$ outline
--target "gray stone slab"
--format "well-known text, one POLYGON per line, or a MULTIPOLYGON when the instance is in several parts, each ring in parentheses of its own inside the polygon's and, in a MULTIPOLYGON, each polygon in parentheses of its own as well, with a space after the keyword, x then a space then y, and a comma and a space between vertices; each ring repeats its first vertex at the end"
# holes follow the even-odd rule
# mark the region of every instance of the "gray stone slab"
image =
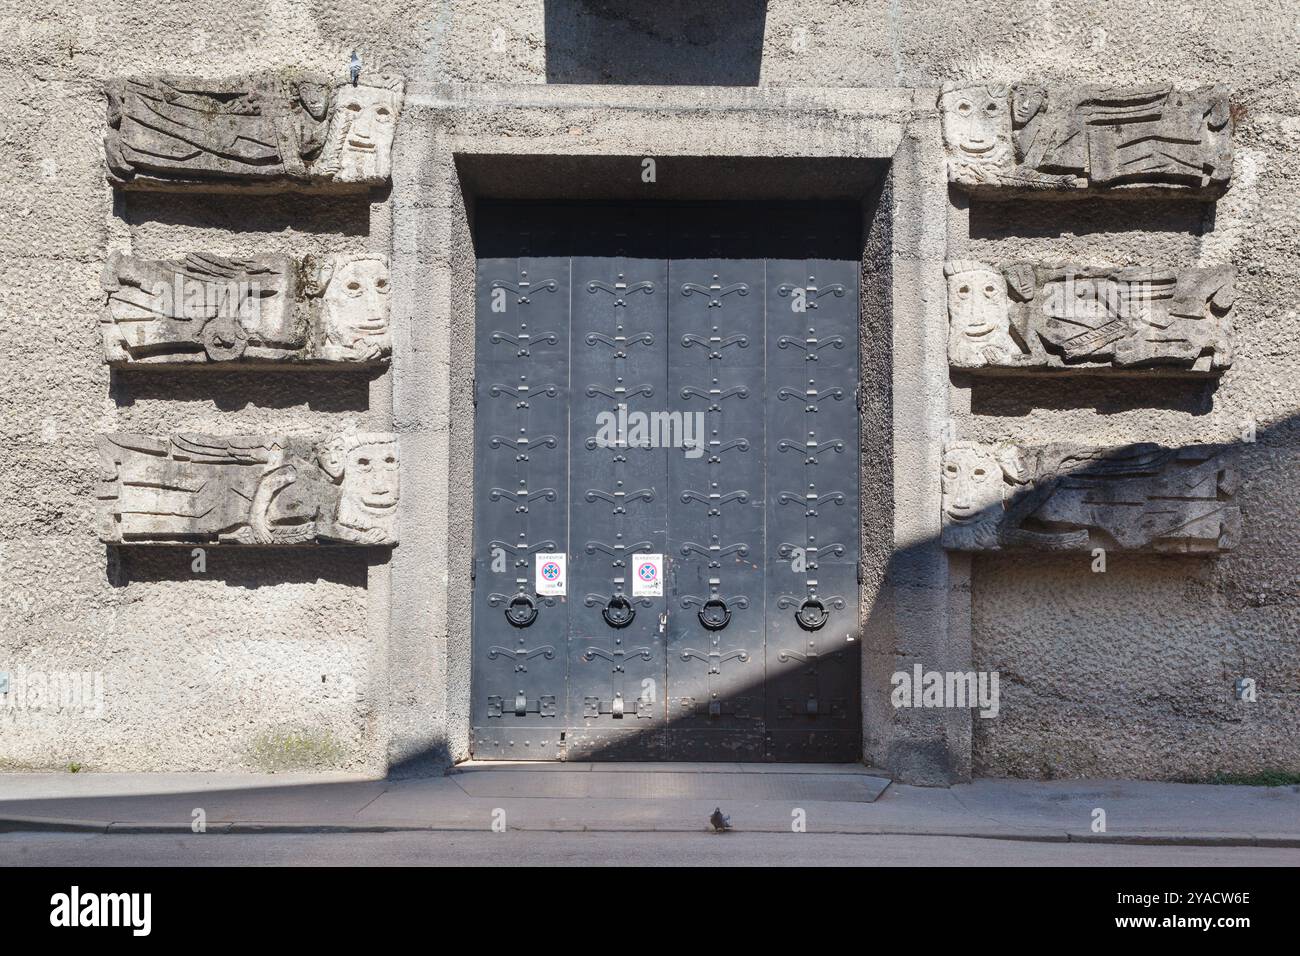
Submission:
POLYGON ((510 770, 491 773, 478 773, 461 776, 458 781, 468 795, 476 797, 536 797, 589 799, 714 800, 738 799, 762 801, 800 800, 861 803, 875 800, 889 782, 858 774, 789 774, 699 773, 666 771, 614 773, 542 774, 510 770))
POLYGON ((102 478, 97 492, 100 541, 118 545, 223 545, 302 546, 319 544, 396 545, 399 471, 396 434, 350 431, 315 444, 301 438, 276 435, 236 436, 186 433, 163 437, 117 433, 96 437, 102 478))
POLYGON ((388 256, 361 253, 295 257, 276 255, 236 258, 196 252, 174 260, 147 259, 114 251, 110 254, 100 280, 107 299, 101 317, 105 362, 118 367, 134 368, 175 366, 276 367, 311 365, 361 367, 388 363, 391 350, 389 315, 390 283, 388 256))
POLYGON ((1233 363, 1234 268, 1228 266, 1178 269, 1153 267, 1099 268, 1070 263, 1048 265, 1017 262, 999 268, 977 260, 959 259, 945 263, 949 324, 948 354, 950 367, 978 374, 1003 374, 1011 372, 1083 372, 1127 369, 1136 374, 1156 375, 1176 371, 1191 375, 1217 375, 1233 363))
POLYGON ((109 182, 121 189, 213 191, 360 191, 389 181, 393 140, 406 86, 401 75, 363 73, 347 83, 321 75, 289 71, 210 80, 165 76, 111 79, 104 88, 108 104, 108 130, 104 143, 109 182))
POLYGON ((743 773, 748 765, 740 762, 681 762, 661 763, 636 761, 637 762, 598 762, 591 764, 593 771, 602 773, 635 771, 644 772, 707 773, 743 773))
POLYGON ((1038 550, 1091 552, 1095 549, 1205 555, 1233 549, 1240 538, 1242 511, 1234 502, 1238 479, 1229 448, 1217 446, 1163 447, 1147 442, 1108 448, 1056 444, 1025 448, 1011 444, 993 446, 958 440, 945 445, 942 464, 943 547, 956 551, 1038 550))
POLYGON ((547 761, 512 761, 470 760, 456 765, 447 771, 448 775, 490 772, 504 770, 526 772, 561 772, 576 773, 591 772, 596 766, 589 762, 547 761))
POLYGON ((739 765, 741 773, 770 774, 783 774, 787 773, 804 774, 835 774, 839 775, 854 774, 865 776, 888 776, 882 772, 858 763, 848 764, 763 764, 749 763, 739 765))
POLYGON ((1109 194, 1169 190, 1207 197, 1221 195, 1231 178, 1233 119, 1226 86, 1218 85, 1182 92, 1163 82, 1124 87, 1095 84, 1046 88, 1032 84, 964 83, 945 83, 939 97, 951 183, 980 195, 1032 191, 1043 194, 1105 191, 1109 194))

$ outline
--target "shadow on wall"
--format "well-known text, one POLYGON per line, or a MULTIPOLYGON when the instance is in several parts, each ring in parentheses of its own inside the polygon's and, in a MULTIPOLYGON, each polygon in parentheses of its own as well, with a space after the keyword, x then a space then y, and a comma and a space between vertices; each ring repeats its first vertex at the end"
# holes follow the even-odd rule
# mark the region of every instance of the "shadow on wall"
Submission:
POLYGON ((386 373, 384 368, 311 370, 278 369, 272 374, 256 371, 198 368, 194 372, 150 369, 111 369, 110 395, 119 409, 154 403, 210 405, 220 412, 238 412, 250 408, 275 409, 306 409, 319 414, 366 414, 370 409, 370 382, 386 373))
MULTIPOLYGON (((962 756, 953 750, 951 741, 936 729, 954 717, 950 708, 896 711, 889 706, 888 672, 895 670, 909 671, 914 662, 928 668, 970 668, 970 661, 949 661, 932 656, 933 649, 877 646, 876 634, 893 635, 893 621, 904 619, 918 589, 924 590, 935 560, 945 560, 934 538, 893 550, 889 558, 880 595, 872 604, 852 651, 827 656, 816 666, 787 675, 792 686, 782 692, 793 697, 817 692, 833 671, 843 668, 855 670, 864 662, 874 672, 866 692, 879 696, 892 728, 867 728, 885 748, 882 755, 897 779, 924 785, 951 783, 962 756)), ((321 560, 330 551, 307 554, 259 552, 262 557, 250 564, 254 555, 242 549, 236 552, 211 551, 212 569, 231 587, 253 588, 283 581, 330 580, 364 588, 366 562, 383 562, 382 555, 358 555, 354 549, 338 549, 323 571, 321 560), (267 577, 271 561, 278 570, 267 577)), ((644 757, 666 733, 663 721, 643 729, 634 718, 627 721, 623 733, 615 733, 574 759, 600 761, 644 757)), ((183 549, 150 549, 124 556, 123 578, 128 581, 171 581, 188 555, 183 549)), ((444 741, 414 751, 389 756, 388 780, 442 774, 453 759, 444 741)), ((1259 430, 1255 444, 1218 446, 1230 456, 1256 453, 1266 455, 1290 444, 1296 421, 1295 416, 1259 430)), ((1172 575, 1186 574, 1217 558, 1165 554, 1172 575)), ((762 698, 762 661, 756 661, 755 680, 730 688, 732 696, 762 698)), ((1036 564, 1076 561, 1078 552, 1032 554, 1036 564)), ((1251 515, 1245 510, 1249 497, 1239 496, 1247 538, 1251 533, 1251 515)), ((325 783, 306 786, 342 791, 366 785, 325 783)), ((787 729, 796 732, 808 721, 792 713, 787 729)), ((0 809, 19 813, 22 807, 5 802, 0 809)), ((1012 507, 1028 493, 1018 491, 1010 503, 1012 507)), ((859 716, 852 707, 847 716, 850 722, 859 716)))
POLYGON ((114 198, 116 214, 132 229, 137 242, 155 235, 155 227, 180 227, 205 232, 218 231, 234 235, 295 233, 320 235, 332 240, 336 237, 365 237, 369 235, 370 205, 387 199, 386 187, 369 195, 333 196, 188 194, 160 192, 118 193, 114 198))
POLYGON ((1123 215, 1123 205, 1127 200, 1108 197, 1095 197, 1071 203, 1069 217, 1063 216, 1060 204, 1052 200, 1026 200, 999 202, 972 202, 955 188, 950 187, 950 197, 956 206, 970 208, 970 239, 987 242, 1004 240, 1049 239, 1110 234, 1119 237, 1134 236, 1139 243, 1146 244, 1148 235, 1155 234, 1167 244, 1182 242, 1193 255, 1194 246, 1212 226, 1213 203, 1190 203, 1179 199, 1153 200, 1145 204, 1140 227, 1135 231, 1123 215))
POLYGON ((1043 410, 1093 409, 1098 415, 1111 415, 1140 410, 1169 410, 1199 417, 1213 413, 1213 397, 1219 386, 1218 377, 1199 380, 1184 376, 1127 378, 1100 376, 1093 378, 1083 375, 1060 381, 1047 380, 1048 376, 1009 378, 975 375, 953 369, 949 378, 956 387, 970 389, 971 413, 979 416, 1026 417, 1043 410), (1008 381, 1014 382, 1014 388, 1008 388, 1008 381))
POLYGON ((383 564, 389 557, 388 549, 366 549, 343 546, 312 548, 303 550, 186 544, 174 546, 122 547, 105 546, 107 577, 112 587, 120 588, 143 583, 160 583, 196 580, 193 551, 198 547, 205 551, 202 579, 218 581, 226 588, 256 590, 288 584, 312 584, 327 582, 364 590, 368 585, 369 567, 383 564))
MULTIPOLYGON (((969 742, 966 712, 949 707, 898 708, 891 703, 891 673, 910 673, 916 664, 928 670, 970 671, 982 665, 946 646, 939 636, 930 644, 923 637, 895 644, 911 611, 945 597, 934 590, 936 564, 947 560, 940 541, 930 538, 891 550, 880 594, 870 604, 863 627, 854 630, 853 646, 841 653, 833 652, 783 674, 780 689, 764 685, 765 668, 762 656, 752 656, 744 681, 730 683, 720 708, 725 715, 742 709, 753 715, 764 696, 826 702, 837 685, 836 672, 867 667, 869 676, 863 689, 882 724, 863 727, 869 753, 904 783, 942 786, 963 780, 969 742)), ((1094 546, 1120 550, 1109 523, 1098 521, 1090 539, 1070 542, 1072 523, 1054 521, 1052 509, 1041 510, 1058 488, 1112 480, 1141 483, 1167 463, 1202 449, 1217 451, 1229 465, 1253 449, 1266 456, 1277 447, 1272 435, 1285 432, 1292 419, 1259 431, 1254 446, 1236 442, 1212 446, 1189 446, 1161 451, 1145 445, 1113 446, 1113 462, 1066 462, 1053 477, 1009 493, 1005 513, 1000 505, 989 505, 972 516, 973 521, 1008 519, 1008 539, 1037 536, 1045 550, 1017 550, 1015 540, 1004 541, 1008 557, 1028 558, 1039 568, 1077 569, 1089 575, 1094 546)), ((602 715, 603 734, 590 745, 569 752, 570 760, 595 761, 684 759, 673 747, 674 720, 638 721, 633 715, 616 722, 602 715)), ((827 717, 806 716, 795 710, 783 713, 768 707, 768 728, 792 736, 811 732, 827 717)), ((1217 555, 1159 554, 1171 578, 1194 578, 1217 555)), ((440 755, 426 754, 391 767, 394 777, 431 771, 440 755)), ((532 715, 521 719, 502 717, 503 726, 524 734, 529 728, 541 730, 549 719, 532 715)), ((1209 521, 1226 502, 1212 494, 1204 500, 1209 521)), ((842 714, 848 725, 860 719, 855 703, 842 714)), ((1151 511, 1158 517, 1164 513, 1160 498, 1154 497, 1151 511)), ((1248 495, 1233 499, 1244 510, 1248 495)), ((863 580, 870 580, 875 570, 866 567, 863 580)), ((778 647, 768 643, 769 662, 778 647)), ((1152 494, 1162 494, 1154 477, 1152 494)), ((1242 514, 1249 534, 1250 514, 1242 514)))
POLYGON ((767 0, 657 0, 651 4, 640 0, 545 0, 545 23, 547 82, 565 84, 595 84, 755 86, 759 83, 767 0))

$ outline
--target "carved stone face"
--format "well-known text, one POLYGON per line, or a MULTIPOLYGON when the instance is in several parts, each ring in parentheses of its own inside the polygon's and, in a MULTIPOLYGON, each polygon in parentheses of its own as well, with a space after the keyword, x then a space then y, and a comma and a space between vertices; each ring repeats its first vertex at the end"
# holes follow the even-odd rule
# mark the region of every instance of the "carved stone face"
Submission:
POLYGON ((391 151, 402 95, 396 90, 364 85, 339 87, 327 150, 338 157, 337 180, 345 182, 381 181, 388 178, 391 165, 391 151))
POLYGON ((998 333, 1004 333, 1007 325, 1008 303, 1006 280, 1001 273, 990 269, 972 269, 947 277, 948 306, 952 332, 976 345, 1001 344, 998 333))
POLYGON ((399 495, 399 475, 396 443, 388 442, 358 444, 347 451, 344 462, 338 516, 340 523, 358 529, 383 531, 387 537, 391 536, 399 495))
POLYGON ((381 258, 337 259, 323 295, 322 318, 328 358, 362 360, 374 357, 387 349, 389 328, 389 268, 381 258))
POLYGON ((946 520, 958 523, 965 523, 995 514, 1004 499, 1003 469, 992 449, 957 445, 946 450, 943 457, 941 483, 942 507, 946 520))
POLYGON ((943 135, 948 148, 961 157, 971 161, 999 162, 1009 149, 1011 126, 1007 91, 1003 88, 984 85, 975 85, 945 91, 941 98, 943 135))
POLYGON ((298 85, 297 90, 298 102, 311 119, 318 121, 323 120, 328 113, 329 95, 330 89, 328 84, 305 81, 298 85))

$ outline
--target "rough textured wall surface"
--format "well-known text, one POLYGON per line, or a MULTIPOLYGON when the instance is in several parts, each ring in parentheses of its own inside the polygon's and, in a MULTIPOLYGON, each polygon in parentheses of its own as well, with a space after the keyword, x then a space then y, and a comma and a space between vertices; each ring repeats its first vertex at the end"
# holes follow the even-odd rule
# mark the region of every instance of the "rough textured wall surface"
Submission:
MULTIPOLYGON (((1242 449, 1243 547, 1217 560, 1112 558, 1104 575, 1069 559, 976 558, 970 580, 975 664, 1003 672, 1003 706, 997 720, 975 720, 974 770, 989 774, 1182 776, 1300 764, 1300 544, 1295 488, 1300 474, 1300 352, 1294 291, 1300 283, 1300 171, 1295 144, 1300 128, 1300 3, 1286 2, 935 2, 800 0, 638 3, 585 1, 173 0, 169 3, 0 1, 0 75, 12 100, 0 129, 9 160, 0 171, 6 211, 0 250, 0 671, 103 671, 105 709, 97 720, 40 709, 0 715, 0 768, 83 766, 102 769, 381 768, 386 761, 384 631, 374 626, 372 570, 361 555, 257 557, 209 553, 207 573, 191 573, 188 551, 113 558, 94 540, 95 432, 274 429, 305 434, 392 424, 373 397, 385 384, 353 375, 112 376, 100 360, 98 277, 110 247, 162 258, 199 246, 223 253, 346 251, 382 244, 386 199, 113 197, 102 176, 103 81, 111 75, 158 72, 223 76, 256 69, 309 68, 341 75, 354 48, 368 65, 403 72, 415 83, 480 83, 525 84, 627 82, 826 87, 933 87, 955 78, 1076 82, 1231 84, 1237 117, 1234 185, 1217 204, 970 203, 968 229, 950 235, 951 255, 1077 259, 1102 264, 1238 265, 1237 362, 1220 383, 954 383, 955 433, 969 439, 1187 442, 1236 439, 1246 418, 1257 422, 1257 442, 1242 449), (1244 706, 1230 692, 1237 676, 1256 678, 1260 700, 1244 706)), ((555 114, 554 128, 583 127, 555 114)))
POLYGON ((111 75, 159 71, 224 76, 252 69, 299 65, 337 72, 354 43, 318 9, 271 4, 36 4, 4 4, 0 67, 16 98, 2 132, 12 158, 1 174, 9 223, 2 239, 0 418, 4 459, 0 474, 0 667, 25 694, 25 708, 0 711, 0 768, 178 769, 382 768, 384 749, 377 726, 387 687, 375 677, 383 649, 367 627, 368 559, 360 552, 305 555, 207 552, 206 571, 194 573, 188 548, 113 554, 92 535, 98 468, 92 441, 96 432, 278 432, 321 437, 347 426, 385 428, 389 422, 373 414, 367 373, 111 374, 102 363, 93 324, 103 302, 98 277, 111 247, 158 259, 204 249, 233 255, 364 251, 371 237, 371 203, 364 198, 114 195, 105 184, 101 142, 105 128, 103 82, 111 75), (102 709, 55 707, 58 674, 102 674, 102 709))

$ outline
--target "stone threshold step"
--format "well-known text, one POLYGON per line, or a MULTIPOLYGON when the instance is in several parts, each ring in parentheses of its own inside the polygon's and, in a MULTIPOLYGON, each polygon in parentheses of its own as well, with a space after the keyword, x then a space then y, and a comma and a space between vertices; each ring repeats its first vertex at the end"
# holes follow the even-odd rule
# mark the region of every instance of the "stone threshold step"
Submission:
POLYGON ((890 779, 888 771, 859 764, 752 763, 728 762, 678 762, 614 761, 604 762, 558 761, 471 760, 456 765, 448 770, 448 775, 489 771, 633 773, 762 774, 826 774, 845 775, 852 774, 890 779))

